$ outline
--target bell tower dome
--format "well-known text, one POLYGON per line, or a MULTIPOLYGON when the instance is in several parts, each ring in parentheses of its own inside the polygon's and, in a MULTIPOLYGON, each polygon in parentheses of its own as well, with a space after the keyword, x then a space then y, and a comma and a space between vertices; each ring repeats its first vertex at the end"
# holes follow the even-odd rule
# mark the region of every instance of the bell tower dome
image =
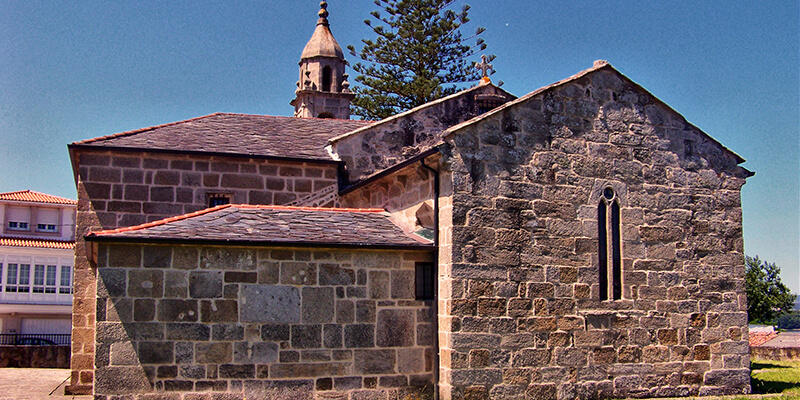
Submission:
POLYGON ((328 19, 327 2, 323 0, 320 4, 319 18, 313 35, 303 50, 299 64, 300 78, 297 83, 296 96, 290 103, 295 109, 294 116, 304 118, 327 118, 350 119, 350 102, 355 96, 349 89, 348 76, 345 72, 346 63, 340 46, 331 33, 328 19))

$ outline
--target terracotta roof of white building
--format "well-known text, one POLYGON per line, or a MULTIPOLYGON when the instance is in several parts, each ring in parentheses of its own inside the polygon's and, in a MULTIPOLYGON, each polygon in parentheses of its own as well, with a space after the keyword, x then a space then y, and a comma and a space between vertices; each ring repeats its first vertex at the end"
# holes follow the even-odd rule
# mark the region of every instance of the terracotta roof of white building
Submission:
POLYGON ((23 191, 19 191, 0 193, 0 201, 4 200, 7 201, 27 202, 38 203, 56 204, 71 205, 76 205, 78 201, 70 199, 38 192, 29 190, 25 190, 23 191))
POLYGON ((74 249, 75 243, 74 241, 64 241, 30 238, 6 237, 0 237, 0 246, 19 247, 31 247, 49 249, 57 249, 70 250, 74 249))

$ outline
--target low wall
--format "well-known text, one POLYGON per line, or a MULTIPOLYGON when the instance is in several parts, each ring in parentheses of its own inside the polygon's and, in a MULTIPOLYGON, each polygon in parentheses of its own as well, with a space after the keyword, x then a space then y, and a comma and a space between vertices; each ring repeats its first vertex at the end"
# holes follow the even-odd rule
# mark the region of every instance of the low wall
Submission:
POLYGON ((751 347, 750 350, 751 359, 759 359, 777 361, 796 361, 800 360, 800 347, 765 347, 760 346, 756 347, 751 347))
POLYGON ((415 300, 415 262, 431 262, 430 252, 346 250, 273 249, 179 246, 140 246, 113 244, 100 246, 98 253, 97 322, 94 392, 96 400, 149 399, 158 392, 175 392, 171 398, 258 399, 282 400, 404 398, 410 393, 431 391, 434 373, 433 314, 431 301, 415 300))
POLYGON ((70 368, 70 346, 0 346, 0 367, 39 368, 70 368))

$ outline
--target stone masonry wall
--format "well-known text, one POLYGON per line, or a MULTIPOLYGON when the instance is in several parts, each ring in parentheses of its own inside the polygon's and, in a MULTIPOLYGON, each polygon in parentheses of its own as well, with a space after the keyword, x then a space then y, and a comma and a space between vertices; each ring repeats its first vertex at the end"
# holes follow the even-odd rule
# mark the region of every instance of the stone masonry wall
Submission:
MULTIPOLYGON (((365 185, 341 196, 339 200, 342 207, 359 208, 381 208, 393 213, 433 198, 433 177, 431 172, 421 167, 420 163, 415 163, 383 178, 365 185)), ((425 163, 429 166, 435 166, 439 158, 432 156, 425 163)))
POLYGON ((533 96, 447 137, 445 167, 452 171, 452 192, 441 203, 442 242, 440 294, 441 399, 495 399, 516 398, 549 399, 654 397, 746 393, 750 390, 740 191, 749 173, 737 166, 737 158, 656 99, 609 67, 600 68, 533 96), (598 205, 605 188, 612 188, 621 207, 622 299, 600 301, 598 255, 598 205))
POLYGON ((432 260, 429 252, 273 249, 215 247, 100 244, 98 253, 97 332, 95 398, 100 400, 157 398, 181 400, 266 398, 273 399, 393 399, 432 391, 433 367, 433 319, 430 302, 414 300, 414 263, 432 260))
POLYGON ((475 96, 483 94, 496 95, 507 100, 514 99, 511 95, 493 85, 482 85, 430 103, 421 108, 394 116, 381 121, 370 127, 359 130, 357 133, 346 136, 332 143, 332 149, 347 165, 349 183, 355 183, 374 173, 395 165, 433 147, 441 141, 440 134, 443 130, 481 114, 475 96))
POLYGON ((75 161, 78 167, 78 203, 73 297, 72 378, 66 392, 78 394, 90 394, 93 377, 96 271, 89 265, 83 236, 92 230, 111 229, 138 224, 208 208, 208 194, 230 194, 232 203, 265 204, 284 204, 315 192, 337 185, 337 166, 332 164, 295 163, 270 160, 131 153, 120 154, 102 150, 75 150, 75 161))

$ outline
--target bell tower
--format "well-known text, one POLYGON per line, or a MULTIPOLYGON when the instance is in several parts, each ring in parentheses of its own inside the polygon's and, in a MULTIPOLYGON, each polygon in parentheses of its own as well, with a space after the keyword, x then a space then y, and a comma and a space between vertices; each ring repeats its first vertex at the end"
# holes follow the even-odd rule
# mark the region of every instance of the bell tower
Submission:
POLYGON ((300 78, 297 83, 296 96, 290 103, 295 109, 294 116, 304 118, 327 118, 350 119, 350 103, 355 95, 350 92, 345 69, 346 64, 341 47, 331 33, 328 20, 327 2, 323 0, 320 4, 319 18, 313 35, 303 50, 299 64, 300 78))

